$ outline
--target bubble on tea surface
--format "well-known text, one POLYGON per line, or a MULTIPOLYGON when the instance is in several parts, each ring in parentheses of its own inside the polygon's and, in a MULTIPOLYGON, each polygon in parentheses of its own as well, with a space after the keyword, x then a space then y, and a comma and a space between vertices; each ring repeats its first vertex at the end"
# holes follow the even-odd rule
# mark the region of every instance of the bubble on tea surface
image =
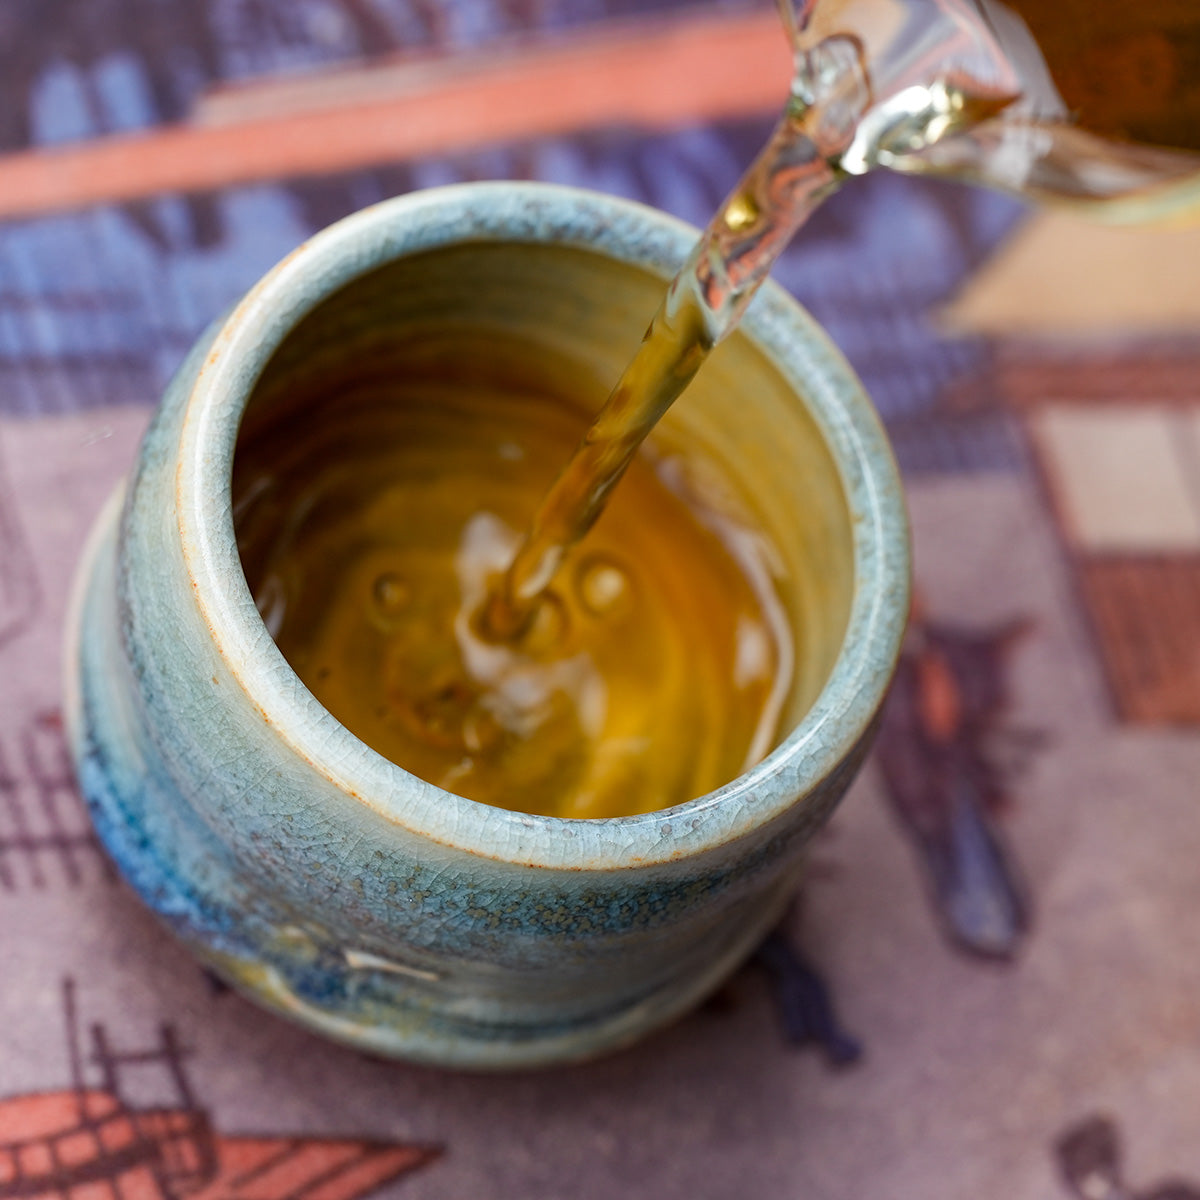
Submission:
POLYGON ((593 616, 601 618, 618 616, 627 611, 632 601, 630 580, 625 571, 608 557, 592 556, 580 563, 577 578, 577 586, 579 597, 586 611, 593 616))
POLYGON ((368 615, 371 622, 384 633, 392 633, 399 620, 404 616, 412 598, 411 586, 403 576, 393 572, 384 572, 375 577, 371 585, 368 615))
POLYGON ((386 571, 375 579, 372 590, 375 603, 383 612, 392 613, 406 607, 411 595, 411 590, 407 582, 400 575, 386 571))

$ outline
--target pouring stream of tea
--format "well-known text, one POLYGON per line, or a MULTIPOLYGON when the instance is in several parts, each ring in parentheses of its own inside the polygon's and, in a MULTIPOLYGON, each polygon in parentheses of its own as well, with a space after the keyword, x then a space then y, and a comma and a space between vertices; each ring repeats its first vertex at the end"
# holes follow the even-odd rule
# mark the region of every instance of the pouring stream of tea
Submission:
POLYGON ((912 152, 996 113, 1014 98, 1014 80, 985 27, 941 14, 925 31, 936 45, 930 81, 914 87, 898 77, 889 93, 879 94, 880 64, 870 64, 875 76, 869 75, 861 43, 850 37, 833 37, 804 50, 790 0, 778 0, 795 52, 794 84, 784 112, 770 140, 706 228, 670 286, 635 355, 540 507, 507 572, 494 585, 482 621, 484 632, 500 641, 520 637, 572 547, 591 529, 646 436, 689 383, 716 344, 732 331, 786 245, 818 206, 848 177, 902 152, 912 152), (970 72, 951 69, 962 62, 964 44, 971 52, 970 72))
POLYGON ((785 246, 813 212, 846 178, 879 166, 990 183, 1041 198, 1105 204, 1123 218, 1146 219, 1200 208, 1198 93, 1190 85, 1186 56, 1200 50, 1200 16, 1159 0, 1146 0, 1135 14, 1123 0, 1045 3, 1035 0, 794 0, 777 0, 794 52, 793 86, 785 111, 767 145, 714 217, 671 285, 636 354, 537 513, 511 566, 493 590, 483 625, 500 639, 518 636, 571 548, 589 531, 646 435, 689 382, 713 347, 732 330, 785 246))

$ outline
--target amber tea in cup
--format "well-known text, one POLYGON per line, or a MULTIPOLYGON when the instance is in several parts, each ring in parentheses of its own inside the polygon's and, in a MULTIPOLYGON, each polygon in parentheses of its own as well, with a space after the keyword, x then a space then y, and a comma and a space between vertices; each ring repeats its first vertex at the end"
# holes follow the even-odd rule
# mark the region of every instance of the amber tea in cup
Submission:
MULTIPOLYGON (((439 787, 492 805, 563 817, 609 817, 669 807, 700 796, 736 778, 773 748, 793 681, 796 647, 779 589, 780 555, 718 460, 666 433, 649 444, 614 491, 607 509, 516 636, 497 639, 482 620, 489 589, 511 560, 521 531, 607 393, 596 370, 559 349, 482 323, 436 322, 391 339, 380 329, 345 349, 304 354, 338 320, 336 297, 295 330, 260 383, 239 435, 233 483, 235 525, 245 574, 268 629, 301 681, 337 720, 383 756, 439 787)), ((369 288, 420 288, 420 262, 402 265, 413 281, 379 277, 369 288)), ((489 258, 506 252, 478 247, 457 253, 489 258)))

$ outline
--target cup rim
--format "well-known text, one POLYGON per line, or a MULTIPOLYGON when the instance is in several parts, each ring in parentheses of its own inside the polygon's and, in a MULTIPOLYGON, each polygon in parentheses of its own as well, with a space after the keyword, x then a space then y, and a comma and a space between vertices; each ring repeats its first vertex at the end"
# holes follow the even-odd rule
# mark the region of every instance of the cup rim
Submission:
POLYGON ((268 635, 245 580, 236 544, 230 491, 233 457, 242 414, 267 361, 297 322, 345 284, 396 258, 466 241, 536 242, 584 248, 663 275, 664 287, 698 238, 698 230, 647 206, 578 188, 527 182, 462 184, 411 193, 357 212, 308 239, 262 278, 229 315, 215 337, 186 402, 176 480, 177 523, 194 595, 219 653, 254 706, 293 752, 344 792, 409 833, 473 855, 522 866, 564 870, 646 867, 700 854, 746 836, 797 806, 808 806, 814 822, 825 814, 819 793, 870 730, 893 674, 909 607, 909 535, 898 471, 879 420, 855 374, 813 319, 775 282, 765 284, 740 326, 768 356, 815 419, 837 467, 851 516, 855 579, 849 621, 834 665, 814 704, 795 728, 766 758, 730 783, 681 805, 631 816, 583 819, 533 815, 482 804, 429 784, 374 751, 333 718, 305 688, 268 635))

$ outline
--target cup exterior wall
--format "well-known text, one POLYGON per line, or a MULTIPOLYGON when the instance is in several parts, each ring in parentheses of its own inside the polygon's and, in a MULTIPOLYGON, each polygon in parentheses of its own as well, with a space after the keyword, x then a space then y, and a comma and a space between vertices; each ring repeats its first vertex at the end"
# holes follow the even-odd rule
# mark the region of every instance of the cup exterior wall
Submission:
POLYGON ((203 960, 256 1000, 320 1032, 374 1053, 467 1068, 525 1067, 589 1057, 631 1041, 692 1007, 746 957, 781 914, 796 883, 802 848, 844 793, 868 746, 870 730, 816 786, 795 782, 796 803, 759 826, 701 853, 670 854, 687 808, 665 811, 641 864, 555 869, 474 853, 415 832, 395 817, 404 803, 350 793, 323 759, 321 745, 294 746, 242 686, 247 664, 228 661, 213 636, 185 557, 179 517, 178 454, 188 401, 209 353, 215 329, 198 343, 168 390, 122 496, 100 519, 77 580, 68 670, 68 726, 81 786, 100 836, 119 868, 143 899, 203 960))

